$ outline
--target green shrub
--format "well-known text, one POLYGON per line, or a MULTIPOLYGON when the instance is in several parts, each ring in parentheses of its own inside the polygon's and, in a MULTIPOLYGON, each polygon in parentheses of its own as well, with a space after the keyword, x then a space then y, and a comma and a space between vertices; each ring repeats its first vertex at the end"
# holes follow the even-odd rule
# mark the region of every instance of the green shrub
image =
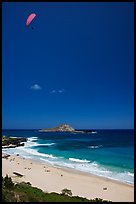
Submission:
POLYGON ((30 183, 29 182, 25 183, 25 182, 15 184, 13 183, 11 178, 6 175, 6 177, 1 179, 3 180, 2 187, 2 202, 110 202, 110 201, 99 199, 101 198, 91 199, 89 201, 89 199, 77 196, 72 196, 72 191, 66 188, 63 189, 61 194, 55 193, 56 192, 48 193, 46 191, 46 193, 36 187, 32 187, 30 183))
POLYGON ((7 174, 6 176, 3 180, 3 183, 4 187, 9 188, 9 189, 14 187, 14 182, 13 184, 12 180, 10 176, 9 178, 7 174))
POLYGON ((62 193, 62 195, 67 195, 72 196, 72 191, 66 188, 61 191, 62 193))

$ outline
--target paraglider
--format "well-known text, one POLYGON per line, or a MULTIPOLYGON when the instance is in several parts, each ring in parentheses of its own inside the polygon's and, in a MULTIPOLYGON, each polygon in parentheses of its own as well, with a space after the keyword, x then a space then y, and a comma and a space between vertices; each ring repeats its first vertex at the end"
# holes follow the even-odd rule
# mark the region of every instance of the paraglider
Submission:
MULTIPOLYGON (((33 20, 36 16, 36 14, 35 13, 31 13, 28 17, 26 21, 26 26, 29 26, 33 20)), ((33 26, 32 29, 34 29, 33 26)))

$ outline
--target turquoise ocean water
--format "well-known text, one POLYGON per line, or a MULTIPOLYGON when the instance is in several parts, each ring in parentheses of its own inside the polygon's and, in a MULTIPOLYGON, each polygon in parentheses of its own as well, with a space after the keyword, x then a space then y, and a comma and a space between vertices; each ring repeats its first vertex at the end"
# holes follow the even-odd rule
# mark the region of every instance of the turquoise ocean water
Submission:
POLYGON ((14 148, 3 149, 4 152, 11 154, 17 154, 19 153, 22 157, 34 159, 42 162, 42 163, 46 162, 52 165, 61 167, 65 167, 90 173, 115 180, 117 180, 125 183, 134 184, 134 130, 105 130, 87 131, 83 133, 49 132, 38 132, 38 130, 3 130, 2 135, 17 137, 24 137, 29 138, 25 145, 20 147, 14 148))

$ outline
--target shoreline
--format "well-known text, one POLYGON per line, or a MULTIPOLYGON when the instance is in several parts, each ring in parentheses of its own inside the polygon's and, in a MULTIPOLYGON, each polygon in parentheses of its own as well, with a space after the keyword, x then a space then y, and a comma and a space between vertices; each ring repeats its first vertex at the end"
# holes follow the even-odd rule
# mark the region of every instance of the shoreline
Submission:
POLYGON ((61 193, 61 189, 67 188, 71 190, 73 194, 90 199, 97 198, 105 199, 106 200, 110 200, 114 202, 134 202, 134 184, 123 183, 119 181, 110 179, 105 177, 99 176, 73 169, 65 167, 55 166, 48 163, 43 162, 35 160, 24 158, 13 154, 6 158, 2 158, 2 174, 3 178, 7 173, 12 178, 14 182, 22 182, 20 181, 30 182, 32 185, 41 189, 44 191, 61 193), (12 173, 15 171, 25 176, 19 178, 12 173))
POLYGON ((55 165, 53 165, 53 167, 62 169, 63 170, 68 172, 72 172, 76 174, 88 175, 89 176, 93 177, 97 177, 101 179, 113 182, 124 185, 129 186, 135 187, 134 186, 134 184, 125 182, 121 182, 121 181, 106 177, 98 175, 92 174, 94 173, 85 172, 75 169, 73 169, 69 167, 63 167, 55 165))
MULTIPOLYGON (((112 182, 119 183, 119 184, 128 185, 134 187, 134 183, 127 182, 118 180, 119 179, 115 179, 111 177, 107 177, 102 175, 94 174, 90 172, 83 171, 79 169, 76 169, 71 167, 63 166, 57 164, 51 163, 47 161, 43 161, 38 159, 29 158, 25 158, 24 156, 25 159, 33 161, 39 164, 44 164, 51 167, 57 168, 70 172, 72 171, 73 172, 76 174, 81 174, 90 176, 95 177, 97 177, 101 179, 108 180, 112 182)), ((18 155, 17 157, 23 158, 24 157, 18 154, 18 153, 16 154, 12 153, 14 154, 9 153, 9 154, 2 151, 2 158, 5 153, 5 157, 7 154, 7 157, 11 156, 15 156, 16 158, 16 155, 18 155)))

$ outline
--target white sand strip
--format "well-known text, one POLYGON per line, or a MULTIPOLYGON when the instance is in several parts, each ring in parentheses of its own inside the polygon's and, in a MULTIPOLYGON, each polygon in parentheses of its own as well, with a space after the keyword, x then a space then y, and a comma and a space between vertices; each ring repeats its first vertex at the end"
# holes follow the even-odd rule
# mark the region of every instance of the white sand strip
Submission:
POLYGON ((61 193, 61 189, 67 188, 71 190, 73 194, 91 199, 96 198, 100 198, 113 201, 114 202, 134 202, 134 186, 125 184, 101 177, 90 175, 92 174, 83 173, 73 170, 54 167, 47 164, 43 164, 39 162, 28 159, 21 158, 17 156, 12 155, 7 158, 2 158, 2 175, 3 177, 7 174, 12 177, 14 182, 22 182, 20 181, 30 182, 34 186, 48 192, 56 192, 61 193), (21 178, 12 173, 17 172, 25 176, 21 177, 21 178))

